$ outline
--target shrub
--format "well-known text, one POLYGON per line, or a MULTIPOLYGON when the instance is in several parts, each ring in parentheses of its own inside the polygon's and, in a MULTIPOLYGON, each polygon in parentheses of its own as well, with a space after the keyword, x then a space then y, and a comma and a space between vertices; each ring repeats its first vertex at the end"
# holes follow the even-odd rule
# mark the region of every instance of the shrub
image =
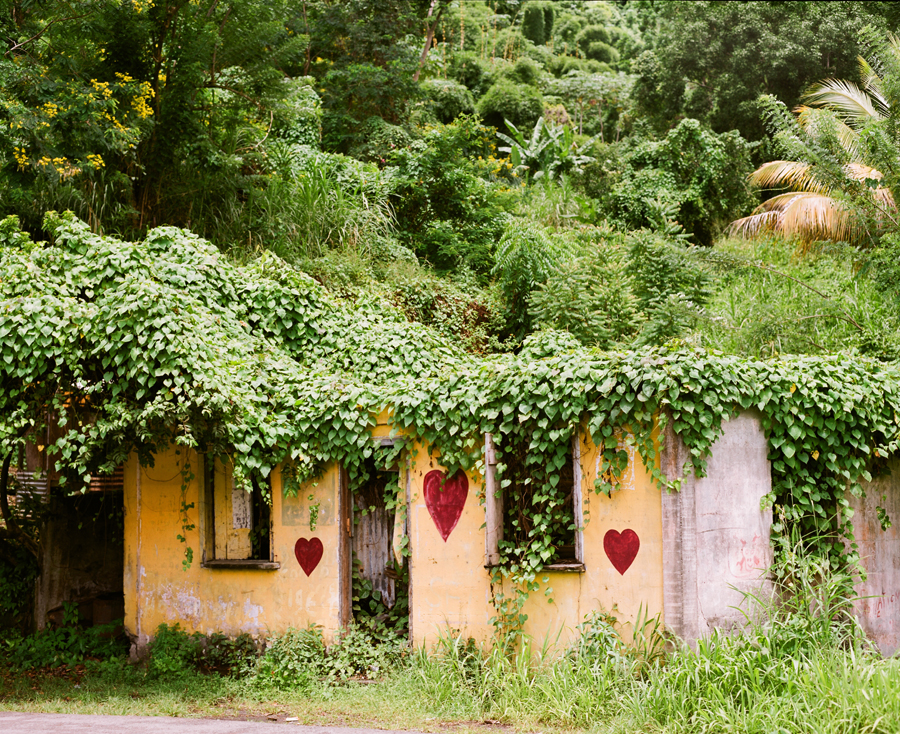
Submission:
POLYGON ((436 126, 426 131, 424 138, 393 154, 389 160, 395 186, 392 198, 400 241, 440 270, 454 269, 463 264, 479 275, 485 275, 490 270, 494 245, 502 230, 506 195, 495 185, 486 181, 491 171, 490 166, 500 169, 500 162, 494 159, 494 133, 474 118, 462 116, 452 124, 436 126))
POLYGON ((518 84, 536 87, 540 79, 541 69, 535 61, 526 56, 522 56, 511 66, 503 70, 500 75, 502 79, 506 79, 518 84))
POLYGON ((321 141, 321 128, 322 112, 320 99, 313 86, 315 80, 311 77, 302 77, 297 79, 285 79, 284 84, 284 95, 273 109, 272 134, 291 143, 318 147, 321 141))
POLYGON ((501 130, 505 129, 504 120, 509 120, 518 127, 524 129, 531 129, 543 111, 543 99, 540 91, 533 87, 514 83, 503 78, 494 84, 478 103, 477 109, 485 124, 501 130))
POLYGON ((220 632, 215 632, 200 639, 195 653, 194 664, 203 672, 216 672, 224 674, 230 674, 243 669, 247 664, 258 656, 258 649, 256 641, 247 633, 242 633, 235 638, 231 638, 220 632))
POLYGON ((365 161, 383 165, 393 150, 405 147, 414 139, 402 126, 391 124, 379 117, 370 117, 361 126, 358 138, 349 152, 349 156, 365 161))
POLYGON ((635 298, 631 292, 620 258, 609 258, 601 256, 575 258, 558 265, 543 284, 536 289, 530 299, 529 313, 536 325, 567 331, 585 345, 608 349, 615 343, 633 336, 639 324, 635 298))
POLYGON ((630 234, 628 238, 628 261, 624 271, 630 278, 631 287, 639 308, 648 316, 648 321, 644 326, 638 340, 640 344, 659 344, 671 338, 681 335, 689 325, 692 311, 706 303, 711 295, 711 280, 709 274, 697 265, 683 242, 666 238, 658 234, 644 231, 630 234))
POLYGON ((528 309, 532 292, 549 277, 568 254, 569 242, 561 237, 553 237, 549 231, 526 220, 511 219, 498 245, 492 272, 504 298, 509 315, 506 332, 517 340, 523 339, 532 329, 532 321, 528 309))
POLYGON ((258 660, 248 664, 244 670, 252 686, 294 689, 311 689, 326 672, 326 649, 320 626, 311 625, 304 629, 289 629, 284 634, 272 637, 268 640, 265 652, 258 660))
POLYGON ((179 623, 170 626, 164 622, 157 628, 149 647, 150 658, 148 664, 149 671, 157 676, 181 675, 193 671, 199 651, 202 637, 198 632, 191 635, 182 629, 179 623))
POLYGON ((437 120, 445 124, 449 123, 462 114, 472 114, 475 110, 475 104, 471 92, 463 85, 453 80, 431 79, 422 83, 422 93, 426 100, 430 101, 432 110, 437 120))
POLYGON ((494 76, 486 65, 474 51, 462 51, 454 54, 450 57, 449 70, 450 76, 477 96, 483 94, 493 81, 494 76))
POLYGON ((612 43, 612 37, 610 32, 605 25, 588 25, 580 30, 575 38, 575 43, 585 54, 590 44, 598 42, 608 44, 612 43))
POLYGON ((500 300, 493 289, 481 289, 474 281, 474 274, 464 269, 452 280, 437 277, 421 267, 393 273, 389 297, 403 312, 409 320, 431 326, 470 352, 481 353, 496 351, 499 347, 497 337, 504 321, 500 300))
POLYGON ((735 131, 718 135, 701 127, 697 120, 683 120, 660 141, 644 141, 617 155, 618 148, 608 150, 608 163, 587 169, 584 179, 585 192, 600 199, 607 214, 629 230, 647 227, 660 228, 660 212, 672 207, 677 220, 698 244, 709 245, 728 223, 752 208, 755 198, 746 177, 752 169, 750 158, 752 147, 735 131))
POLYGON ((548 65, 548 70, 556 77, 560 78, 569 75, 572 71, 588 73, 598 73, 602 71, 610 71, 607 64, 602 65, 598 62, 593 60, 583 59, 571 56, 555 56, 548 65))
POLYGON ((386 633, 382 631, 377 637, 369 627, 353 623, 338 635, 334 644, 329 647, 326 665, 328 674, 338 680, 345 681, 353 677, 374 678, 394 667, 408 654, 408 643, 404 634, 397 632, 386 633))
POLYGON ((578 33, 584 28, 587 23, 584 17, 577 15, 571 15, 560 19, 553 29, 553 33, 558 45, 567 45, 569 50, 574 50, 578 33))
POLYGON ((63 606, 63 621, 59 627, 51 627, 25 637, 10 635, 0 649, 0 659, 5 659, 9 668, 15 671, 47 667, 74 666, 88 659, 104 659, 123 654, 126 649, 124 639, 116 634, 120 629, 121 620, 107 625, 85 628, 80 627, 77 605, 66 602, 63 606))
POLYGON ((0 558, 0 629, 7 625, 25 631, 30 625, 30 611, 35 578, 38 574, 38 567, 35 556, 19 545, 6 544, 5 553, 0 558))
POLYGON ((594 41, 589 44, 585 50, 585 54, 587 58, 598 62, 607 64, 611 66, 617 63, 620 57, 619 53, 615 48, 608 44, 601 41, 594 41))

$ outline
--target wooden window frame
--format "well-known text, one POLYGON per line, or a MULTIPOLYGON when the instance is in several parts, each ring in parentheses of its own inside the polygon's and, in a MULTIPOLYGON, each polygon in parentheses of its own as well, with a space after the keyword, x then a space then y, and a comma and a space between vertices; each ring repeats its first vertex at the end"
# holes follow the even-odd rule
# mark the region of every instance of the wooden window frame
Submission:
MULTIPOLYGON (((231 477, 230 464, 220 460, 217 466, 215 457, 205 456, 203 462, 203 468, 201 492, 202 501, 201 514, 202 521, 201 536, 203 540, 203 547, 201 567, 209 569, 278 570, 282 565, 274 559, 274 549, 271 508, 268 514, 269 527, 268 538, 268 558, 217 558, 217 541, 216 532, 217 520, 222 521, 229 527, 233 521, 233 509, 229 502, 216 501, 216 477, 222 477, 226 484, 223 493, 228 491, 227 486, 234 483, 227 480, 231 477)), ((256 516, 251 498, 251 519, 256 516)), ((264 480, 268 483, 271 494, 271 475, 264 480)), ((262 500, 261 496, 255 499, 257 503, 262 500)))
MULTIPOLYGON (((503 538, 503 527, 504 499, 497 482, 496 475, 497 462, 493 439, 491 433, 485 433, 484 438, 485 533, 485 548, 484 567, 490 570, 500 563, 499 543, 503 538)), ((578 432, 572 437, 573 486, 573 519, 575 527, 575 560, 548 564, 543 567, 543 571, 584 573, 585 569, 584 556, 584 515, 582 485, 581 448, 578 432)))

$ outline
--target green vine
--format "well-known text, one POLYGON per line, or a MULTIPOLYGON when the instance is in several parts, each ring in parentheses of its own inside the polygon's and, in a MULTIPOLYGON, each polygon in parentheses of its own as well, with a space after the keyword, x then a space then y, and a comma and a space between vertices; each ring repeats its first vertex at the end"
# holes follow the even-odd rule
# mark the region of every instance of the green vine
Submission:
MULTIPOLYGON (((188 571, 193 561, 193 548, 187 544, 187 535, 195 529, 196 525, 190 522, 189 511, 195 507, 195 502, 187 503, 187 492, 195 477, 190 461, 189 452, 185 452, 185 457, 180 470, 181 484, 180 510, 181 532, 176 535, 177 540, 185 545, 184 556, 182 563, 183 571, 188 571)), ((180 455, 182 451, 176 449, 176 455, 180 455)))
MULTIPOLYGON (((603 451, 597 492, 611 495, 629 459, 621 438, 627 437, 659 486, 677 487, 677 478, 662 475, 655 436, 669 425, 690 451, 686 469, 700 476, 723 421, 744 410, 758 410, 768 440, 776 534, 807 537, 808 550, 839 565, 856 562, 846 493, 854 494, 896 454, 900 429, 900 383, 896 367, 852 354, 758 361, 677 345, 634 352, 606 352, 578 347, 552 333, 530 336, 520 353, 475 358, 428 327, 409 323, 393 305, 366 301, 349 305, 333 298, 316 282, 269 254, 245 265, 235 265, 202 239, 171 227, 152 230, 142 242, 130 243, 96 235, 71 215, 50 215, 46 221, 53 243, 30 243, 12 218, 1 222, 0 273, 0 449, 11 451, 23 426, 38 424, 50 404, 65 418, 65 431, 55 444, 66 476, 78 477, 121 464, 133 450, 145 465, 167 445, 233 457, 235 477, 266 476, 281 463, 288 494, 319 476, 331 461, 345 467, 355 490, 368 478, 367 461, 377 453, 383 466, 395 465, 403 446, 376 447, 371 437, 377 414, 390 406, 395 430, 438 451, 448 472, 480 466, 485 432, 494 435, 509 512, 501 562, 493 573, 501 629, 520 630, 526 596, 548 587, 543 568, 557 553, 572 521, 559 483, 575 433, 586 432, 603 451)), ((193 531, 183 493, 181 539, 193 531)), ((185 463, 183 487, 193 474, 185 463)))

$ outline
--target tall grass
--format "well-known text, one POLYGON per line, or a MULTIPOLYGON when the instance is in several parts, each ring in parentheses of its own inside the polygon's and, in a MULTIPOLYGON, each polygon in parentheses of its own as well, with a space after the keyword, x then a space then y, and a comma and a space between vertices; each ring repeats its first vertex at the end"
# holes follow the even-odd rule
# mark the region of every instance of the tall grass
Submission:
POLYGON ((697 255, 717 272, 715 293, 699 318, 698 328, 705 346, 733 353, 766 358, 785 353, 827 353, 855 347, 872 356, 894 359, 900 354, 900 315, 893 289, 883 288, 871 277, 872 273, 858 267, 858 253, 834 244, 798 256, 795 243, 775 236, 758 240, 723 240, 710 250, 698 250, 697 255))
POLYGON ((814 732, 818 734, 893 733, 900 731, 900 660, 882 658, 851 615, 847 591, 853 575, 786 548, 772 574, 781 583, 778 596, 748 596, 747 626, 737 633, 714 633, 691 648, 680 643, 667 652, 659 620, 642 614, 625 634, 610 615, 595 611, 579 628, 579 636, 568 649, 548 642, 538 649, 525 640, 514 653, 446 631, 431 650, 419 649, 408 655, 381 656, 377 674, 392 666, 379 685, 358 685, 342 674, 344 657, 369 660, 370 652, 351 634, 327 651, 316 629, 283 636, 241 679, 207 678, 202 686, 171 685, 172 678, 128 666, 124 660, 96 664, 101 672, 84 680, 77 691, 63 679, 48 679, 43 701, 33 690, 33 680, 0 675, 0 709, 133 713, 223 714, 223 701, 230 711, 285 709, 311 722, 347 716, 420 730, 434 721, 499 721, 523 730, 576 729, 615 733, 654 732, 777 734, 814 732), (329 659, 339 661, 339 670, 328 673, 329 659))
POLYGON ((269 156, 272 172, 252 197, 250 229, 260 242, 288 261, 295 262, 303 258, 318 257, 331 250, 365 251, 374 240, 391 236, 395 216, 389 202, 390 184, 375 167, 339 156, 320 153, 303 146, 280 143, 271 145, 269 156))
POLYGON ((497 719, 525 726, 561 726, 611 731, 732 732, 900 732, 900 661, 883 659, 866 639, 852 615, 846 591, 853 578, 846 571, 834 570, 815 560, 787 553, 776 575, 784 581, 778 597, 747 597, 755 608, 747 614, 747 628, 736 634, 715 632, 692 648, 682 645, 668 655, 661 655, 659 627, 652 620, 642 619, 631 634, 638 644, 626 647, 601 615, 581 628, 581 638, 570 650, 532 649, 526 644, 511 656, 457 636, 443 635, 431 655, 420 652, 406 674, 438 716, 497 719))

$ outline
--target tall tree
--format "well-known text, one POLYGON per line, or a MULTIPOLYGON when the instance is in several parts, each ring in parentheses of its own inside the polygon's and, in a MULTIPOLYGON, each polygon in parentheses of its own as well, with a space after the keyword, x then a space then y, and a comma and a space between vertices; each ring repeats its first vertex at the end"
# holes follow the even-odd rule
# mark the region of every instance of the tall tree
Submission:
POLYGON ((870 23, 881 29, 897 19, 898 10, 893 3, 815 2, 761 2, 739 3, 678 1, 661 5, 658 14, 659 31, 647 35, 655 41, 653 50, 645 53, 632 66, 638 76, 633 93, 639 113, 649 117, 658 129, 668 128, 681 116, 697 118, 719 133, 737 128, 747 140, 759 141, 767 138, 765 124, 757 100, 761 94, 771 94, 789 106, 796 105, 807 85, 829 76, 853 78, 856 72, 855 61, 860 51, 858 31, 870 23))

